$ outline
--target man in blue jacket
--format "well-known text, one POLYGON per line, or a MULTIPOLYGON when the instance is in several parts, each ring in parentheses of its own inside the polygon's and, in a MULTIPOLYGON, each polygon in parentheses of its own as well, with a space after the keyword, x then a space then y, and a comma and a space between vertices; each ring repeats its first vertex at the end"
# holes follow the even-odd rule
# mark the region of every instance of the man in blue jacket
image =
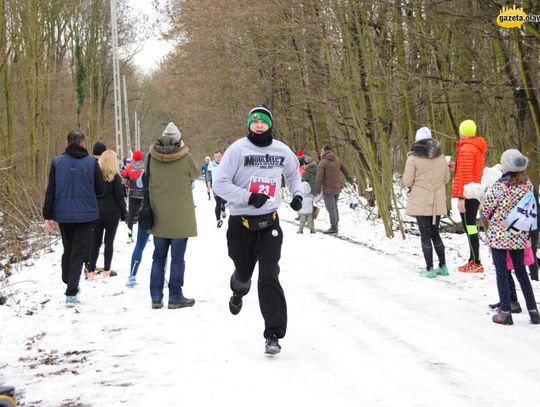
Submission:
POLYGON ((61 233, 64 250, 61 263, 63 281, 67 286, 65 294, 67 307, 76 306, 80 303, 76 296, 78 292, 79 282, 84 261, 87 256, 92 237, 91 230, 93 222, 99 218, 99 209, 97 199, 104 191, 103 177, 97 160, 89 154, 85 147, 85 135, 78 131, 71 131, 67 137, 67 146, 64 153, 54 159, 51 165, 43 210, 43 215, 47 229, 52 232, 57 222, 61 233))

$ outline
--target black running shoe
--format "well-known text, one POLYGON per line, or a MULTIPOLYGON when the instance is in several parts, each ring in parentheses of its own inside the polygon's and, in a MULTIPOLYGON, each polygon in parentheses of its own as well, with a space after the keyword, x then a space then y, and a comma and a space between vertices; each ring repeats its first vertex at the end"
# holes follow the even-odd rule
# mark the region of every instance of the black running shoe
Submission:
POLYGON ((236 315, 241 311, 243 303, 242 297, 233 294, 230 299, 229 303, 229 307, 231 314, 236 315))
POLYGON ((272 355, 280 353, 281 349, 281 347, 278 342, 278 339, 276 335, 271 335, 270 337, 266 338, 265 353, 268 354, 272 355))

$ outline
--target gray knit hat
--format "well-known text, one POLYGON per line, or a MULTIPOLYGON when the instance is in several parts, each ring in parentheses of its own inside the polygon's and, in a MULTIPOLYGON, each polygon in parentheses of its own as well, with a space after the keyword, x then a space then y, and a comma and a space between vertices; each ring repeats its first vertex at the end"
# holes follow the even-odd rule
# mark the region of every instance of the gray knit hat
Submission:
POLYGON ((176 141, 180 141, 182 136, 181 137, 181 133, 177 127, 173 122, 170 122, 166 127, 162 133, 162 137, 167 136, 172 138, 176 141))
POLYGON ((500 161, 503 173, 510 172, 523 172, 527 168, 528 162, 528 158, 524 156, 521 152, 515 149, 510 149, 503 152, 500 161))

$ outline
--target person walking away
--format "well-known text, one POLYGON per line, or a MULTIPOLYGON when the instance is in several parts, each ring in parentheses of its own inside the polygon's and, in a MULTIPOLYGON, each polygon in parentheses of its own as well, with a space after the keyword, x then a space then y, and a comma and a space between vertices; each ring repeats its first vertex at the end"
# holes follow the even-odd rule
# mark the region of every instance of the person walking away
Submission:
MULTIPOLYGON (((137 283, 136 278, 140 264, 142 260, 142 256, 147 243, 149 239, 149 235, 148 230, 142 228, 139 221, 137 231, 137 235, 131 259, 130 270, 130 274, 127 281, 126 285, 129 287, 134 287, 137 283)), ((144 177, 137 178, 137 186, 144 191, 145 187, 143 181, 144 177)))
POLYGON ((85 147, 86 139, 84 133, 77 131, 71 131, 68 135, 64 154, 54 158, 50 167, 48 184, 44 199, 43 214, 46 228, 52 232, 57 222, 61 233, 64 250, 61 263, 62 275, 62 280, 66 285, 66 307, 73 307, 79 305, 80 301, 76 296, 79 290, 79 283, 84 260, 88 255, 88 248, 92 240, 91 229, 93 222, 99 218, 99 211, 97 196, 103 194, 104 190, 103 178, 97 160, 89 155, 85 147))
POLYGON ((141 150, 134 150, 131 161, 119 175, 126 180, 125 185, 128 190, 128 213, 129 213, 127 222, 128 230, 128 243, 133 243, 133 226, 137 221, 138 212, 142 204, 143 196, 143 189, 137 186, 137 180, 142 179, 144 168, 144 157, 141 150))
POLYGON ((126 286, 130 287, 134 287, 137 283, 136 277, 138 272, 139 267, 142 260, 142 256, 150 235, 147 230, 143 229, 139 223, 138 225, 137 232, 137 236, 135 242, 135 246, 133 250, 130 267, 130 274, 127 281, 126 286))
POLYGON ((205 162, 202 164, 201 169, 201 174, 203 179, 205 180, 205 184, 207 187, 208 200, 211 200, 211 189, 208 185, 206 181, 207 178, 206 173, 211 160, 209 156, 206 156, 205 158, 205 162))
POLYGON ((319 195, 322 191, 325 206, 329 214, 330 222, 330 228, 322 233, 329 234, 338 234, 338 228, 339 219, 338 202, 342 187, 340 176, 341 171, 349 183, 354 186, 354 181, 346 167, 333 151, 329 145, 324 145, 321 149, 321 159, 317 168, 317 172, 315 186, 315 195, 319 195))
POLYGON ((287 145, 273 138, 273 119, 271 111, 265 105, 258 105, 249 112, 247 120, 248 135, 234 142, 227 150, 220 165, 213 175, 213 187, 216 194, 226 199, 230 214, 227 235, 228 253, 234 264, 235 268, 230 280, 232 295, 229 301, 229 310, 234 315, 238 314, 242 308, 243 298, 250 290, 253 271, 258 261, 259 267, 258 294, 260 308, 265 324, 263 335, 265 339, 265 354, 275 354, 280 352, 279 340, 285 336, 287 325, 287 309, 285 295, 279 280, 279 262, 283 237, 277 210, 281 204, 280 197, 281 179, 283 175, 293 198, 289 206, 296 212, 301 208, 303 198, 299 173, 299 164, 295 155, 287 145))
POLYGON ((421 245, 426 267, 419 275, 428 278, 434 278, 438 275, 447 277, 448 273, 445 256, 445 247, 439 233, 440 217, 447 214, 445 185, 449 182, 450 177, 448 165, 445 158, 442 154, 440 143, 432 138, 430 128, 422 127, 416 133, 415 141, 412 145, 406 163, 403 178, 404 185, 410 189, 406 207, 406 215, 416 217, 421 239, 421 245), (433 247, 437 255, 439 264, 436 270, 433 265, 433 247))
POLYGON ((103 277, 108 277, 118 275, 111 270, 111 266, 114 250, 114 241, 119 222, 120 220, 125 221, 127 216, 127 211, 122 189, 123 189, 121 178, 118 172, 118 159, 116 153, 111 150, 106 150, 101 156, 99 160, 99 165, 103 176, 105 188, 104 194, 98 197, 99 217, 94 223, 93 228, 93 238, 91 246, 89 262, 88 266, 87 279, 92 280, 95 276, 96 264, 103 239, 105 244, 104 253, 104 265, 102 273, 103 277))
POLYGON ((93 146, 92 153, 93 157, 94 157, 99 160, 101 154, 107 150, 107 148, 105 144, 99 141, 96 141, 93 146))
MULTIPOLYGON (((216 224, 219 229, 223 224, 222 218, 226 218, 226 210, 225 212, 226 204, 226 200, 225 200, 213 191, 215 202, 215 210, 216 224)), ((214 153, 214 160, 209 164, 206 172, 207 176, 206 180, 208 188, 212 189, 213 185, 213 173, 220 163, 222 158, 223 152, 220 150, 216 150, 214 153)))
POLYGON ((166 261, 169 250, 171 251, 170 276, 168 286, 169 291, 168 308, 173 309, 194 306, 195 299, 185 297, 183 291, 185 268, 184 258, 188 239, 197 235, 194 200, 191 186, 192 180, 198 176, 199 171, 193 160, 188 147, 183 144, 181 134, 176 125, 171 122, 166 127, 161 136, 151 147, 145 171, 150 167, 148 178, 149 197, 153 215, 153 225, 149 231, 154 237, 154 249, 150 280, 150 291, 153 310, 163 307, 163 293, 166 261))
POLYGON ((301 183, 303 196, 302 205, 301 209, 299 210, 300 218, 299 228, 297 232, 299 234, 303 234, 303 230, 306 223, 310 229, 310 233, 312 234, 316 233, 314 224, 313 211, 313 197, 309 183, 305 181, 301 183))
MULTIPOLYGON (((103 152, 107 150, 107 148, 105 144, 99 141, 98 141, 94 143, 92 150, 92 156, 98 160, 103 152)), ((83 265, 84 272, 85 274, 85 278, 87 278, 88 266, 91 248, 91 246, 88 251, 88 253, 84 260, 83 265)), ((93 233, 93 227, 92 229, 92 235, 93 233)))
POLYGON ((525 249, 531 244, 528 232, 515 229, 507 225, 507 218, 525 195, 534 189, 531 183, 525 176, 524 172, 528 164, 528 159, 516 149, 505 150, 501 156, 502 178, 498 181, 488 190, 482 210, 482 215, 488 220, 487 243, 491 250, 493 260, 495 267, 500 306, 492 319, 496 324, 512 325, 510 286, 507 265, 507 255, 509 254, 528 309, 531 323, 540 324, 540 319, 530 279, 527 274, 524 258, 525 249))
POLYGON ((476 273, 484 271, 480 258, 478 228, 476 222, 480 202, 476 199, 466 199, 463 193, 463 187, 471 182, 476 183, 480 183, 485 165, 485 156, 488 146, 486 140, 482 137, 476 135, 477 129, 475 122, 472 120, 465 120, 459 125, 460 140, 457 141, 457 149, 455 165, 455 173, 452 188, 452 198, 458 198, 458 208, 462 220, 462 224, 467 236, 470 250, 469 260, 465 265, 458 267, 458 271, 463 272, 476 273))

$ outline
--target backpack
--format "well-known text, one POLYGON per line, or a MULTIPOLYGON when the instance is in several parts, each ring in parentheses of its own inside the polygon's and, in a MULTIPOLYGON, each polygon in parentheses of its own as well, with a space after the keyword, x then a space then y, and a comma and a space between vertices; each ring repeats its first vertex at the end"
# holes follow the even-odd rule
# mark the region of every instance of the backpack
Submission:
POLYGON ((144 194, 143 187, 143 179, 144 171, 142 170, 137 174, 136 172, 132 172, 128 183, 129 187, 129 197, 136 199, 143 199, 144 194))
POLYGON ((533 192, 529 190, 521 199, 515 207, 514 207, 505 220, 506 230, 513 229, 520 231, 529 232, 537 229, 537 209, 536 200, 533 192))

